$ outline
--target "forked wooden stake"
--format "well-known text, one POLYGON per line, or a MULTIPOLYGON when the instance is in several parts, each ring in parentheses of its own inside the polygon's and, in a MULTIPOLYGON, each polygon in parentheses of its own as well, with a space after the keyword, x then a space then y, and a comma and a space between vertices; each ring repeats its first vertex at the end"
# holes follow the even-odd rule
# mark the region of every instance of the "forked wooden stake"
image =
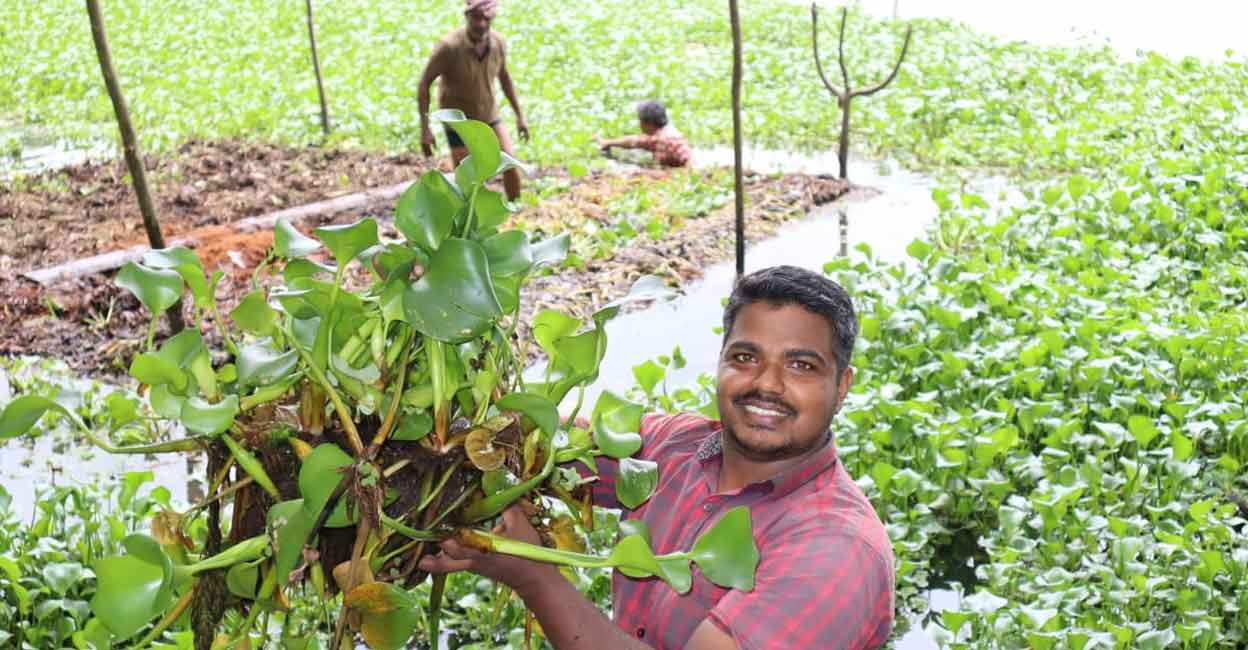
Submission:
POLYGON ((839 32, 838 59, 843 81, 843 87, 838 89, 829 82, 823 70, 818 48, 818 7, 813 2, 811 6, 812 28, 812 40, 815 63, 822 83, 837 100, 838 105, 842 111, 842 123, 838 149, 839 177, 847 180, 847 167, 849 147, 850 109, 853 98, 872 95, 889 85, 896 77, 907 53, 912 34, 912 27, 907 26, 905 37, 899 56, 890 73, 882 82, 865 88, 855 89, 851 87, 844 54, 844 46, 847 17, 847 7, 843 7, 839 32))

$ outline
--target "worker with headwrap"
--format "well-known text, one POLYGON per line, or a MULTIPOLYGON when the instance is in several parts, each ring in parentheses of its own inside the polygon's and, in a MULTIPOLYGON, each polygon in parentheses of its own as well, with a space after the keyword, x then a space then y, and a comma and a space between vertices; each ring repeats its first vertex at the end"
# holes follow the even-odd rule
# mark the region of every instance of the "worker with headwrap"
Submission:
MULTIPOLYGON (((435 46, 419 82, 418 95, 422 134, 420 139, 425 156, 432 156, 435 139, 428 123, 430 104, 430 87, 435 79, 439 80, 439 107, 443 109, 459 109, 469 118, 484 122, 492 126, 504 151, 513 153, 512 140, 502 122, 494 93, 494 84, 497 79, 516 116, 516 127, 520 136, 527 141, 530 134, 506 65, 506 47, 503 37, 489 28, 498 11, 498 0, 465 0, 465 25, 442 37, 435 46)), ((468 153, 464 143, 448 126, 445 131, 453 162, 457 166, 468 153)), ((508 200, 517 200, 520 192, 520 176, 515 168, 504 171, 503 183, 508 200)))

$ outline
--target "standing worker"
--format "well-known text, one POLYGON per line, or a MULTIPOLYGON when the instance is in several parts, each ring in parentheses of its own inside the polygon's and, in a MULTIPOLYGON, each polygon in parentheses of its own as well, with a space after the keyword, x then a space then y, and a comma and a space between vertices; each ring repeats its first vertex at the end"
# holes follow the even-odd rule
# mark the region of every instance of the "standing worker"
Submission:
MULTIPOLYGON (((427 156, 432 156, 435 139, 428 123, 430 104, 430 87, 435 79, 440 79, 438 100, 440 109, 459 109, 468 118, 488 123, 494 130, 503 151, 513 155, 513 143, 501 120, 494 94, 494 82, 496 77, 515 113, 517 132, 527 142, 529 138, 529 131, 519 103, 511 77, 506 66, 506 45, 502 36, 490 28, 498 9, 498 0, 465 0, 465 26, 455 30, 440 39, 429 58, 419 83, 418 98, 422 133, 421 137, 422 151, 427 156)), ((452 128, 444 127, 453 163, 456 167, 468 154, 465 145, 452 128)), ((503 180, 507 198, 513 201, 519 197, 521 180, 515 168, 504 171, 503 180)))

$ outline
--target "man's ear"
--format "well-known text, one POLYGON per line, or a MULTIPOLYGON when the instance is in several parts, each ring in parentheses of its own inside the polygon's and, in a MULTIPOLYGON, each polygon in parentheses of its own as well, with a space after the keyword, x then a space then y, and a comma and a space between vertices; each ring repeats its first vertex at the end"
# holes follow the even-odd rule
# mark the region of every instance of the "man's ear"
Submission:
POLYGON ((838 383, 837 390, 836 412, 839 413, 849 390, 853 384, 854 371, 852 366, 846 366, 845 370, 841 373, 838 383))

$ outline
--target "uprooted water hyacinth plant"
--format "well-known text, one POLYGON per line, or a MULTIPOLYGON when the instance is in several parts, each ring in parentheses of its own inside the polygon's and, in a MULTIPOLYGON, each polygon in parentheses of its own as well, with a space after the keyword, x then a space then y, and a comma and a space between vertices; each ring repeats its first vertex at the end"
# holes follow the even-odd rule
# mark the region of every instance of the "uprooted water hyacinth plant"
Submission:
POLYGON ((683 593, 691 587, 690 561, 718 585, 750 590, 758 559, 746 510, 731 511, 688 551, 655 556, 644 530, 631 530, 604 558, 583 553, 565 531, 594 522, 589 486, 599 461, 618 461, 617 500, 630 509, 646 501, 658 481, 654 462, 629 458, 640 449, 641 407, 606 392, 591 411, 592 432, 575 424, 585 386, 596 378, 606 347, 605 324, 627 300, 656 296, 663 285, 640 281, 631 295, 597 312, 588 322, 553 311, 540 312, 531 323, 534 338, 548 359, 544 381, 525 383, 517 334, 522 286, 540 266, 563 259, 567 237, 532 243, 523 232, 501 230, 509 207, 485 182, 519 162, 502 152, 491 127, 445 110, 436 116, 457 131, 471 152, 453 174, 426 172, 399 200, 394 221, 405 242, 382 242, 373 219, 316 229, 317 241, 280 222, 266 269, 283 280, 275 289, 257 288, 228 316, 234 327, 225 327, 212 293, 220 274, 209 277, 193 252, 183 248, 154 251, 116 277, 157 317, 190 290, 199 324, 147 349, 133 359, 129 372, 145 388, 147 407, 122 399, 110 400, 110 423, 115 429, 142 416, 143 408, 185 427, 186 437, 136 446, 116 446, 107 433, 89 427, 51 397, 29 394, 11 401, 0 415, 0 439, 28 432, 48 410, 69 419, 96 445, 112 453, 171 453, 207 449, 209 496, 183 513, 165 509, 151 519, 151 533, 124 538, 125 553, 96 560, 97 589, 90 605, 109 643, 147 645, 189 613, 200 648, 222 631, 231 642, 249 639, 261 613, 289 607, 291 586, 310 583, 321 600, 343 593, 331 647, 341 647, 352 627, 374 648, 396 648, 407 644, 422 619, 436 641, 443 576, 434 576, 427 604, 408 590, 426 579, 417 562, 451 535, 485 549, 568 566, 616 568, 629 577, 658 576, 683 593), (553 548, 524 544, 489 533, 490 520, 517 502, 525 506, 553 548), (228 362, 214 364, 200 330, 208 316, 220 331, 228 362), (352 263, 364 264, 375 281, 364 291, 349 290, 343 274, 352 263), (556 406, 575 390, 578 397, 572 416, 562 420, 556 406), (243 609, 242 622, 219 630, 226 609, 243 609), (199 544, 185 531, 206 518, 207 533, 199 544), (332 265, 313 261, 320 248, 328 249, 332 265))

